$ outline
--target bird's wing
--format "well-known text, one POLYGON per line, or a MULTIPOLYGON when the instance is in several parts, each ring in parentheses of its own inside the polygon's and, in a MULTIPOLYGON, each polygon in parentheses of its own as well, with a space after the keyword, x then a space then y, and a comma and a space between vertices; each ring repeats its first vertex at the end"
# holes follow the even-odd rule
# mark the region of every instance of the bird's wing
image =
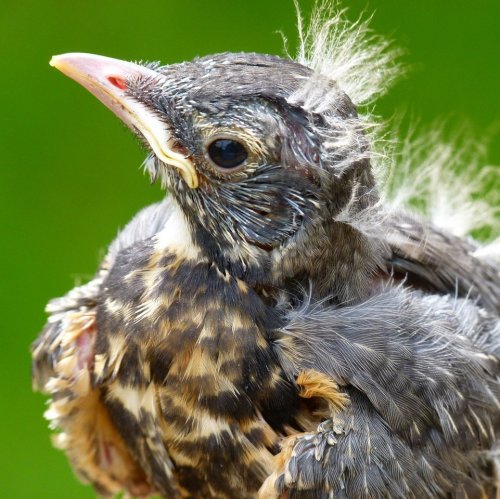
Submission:
POLYGON ((113 359, 95 359, 96 325, 96 311, 103 294, 102 284, 108 274, 108 270, 120 252, 136 242, 149 237, 158 231, 170 214, 170 202, 166 200, 142 210, 115 239, 96 277, 87 284, 73 289, 64 297, 51 301, 46 309, 50 316, 45 327, 32 347, 34 387, 50 395, 51 401, 45 416, 51 421, 51 427, 59 431, 54 437, 54 445, 65 450, 74 468, 82 480, 92 483, 100 493, 107 495, 116 493, 124 489, 137 496, 143 496, 151 493, 151 488, 142 469, 135 463, 111 420, 102 400, 102 384, 92 375, 98 362, 108 361, 109 366, 113 364, 113 359))
POLYGON ((312 497, 449 497, 479 497, 481 493, 494 487, 494 479, 489 475, 488 454, 495 446, 500 428, 500 387, 499 383, 500 321, 468 301, 442 296, 422 295, 400 287, 386 289, 363 304, 336 309, 320 304, 310 304, 297 311, 289 312, 289 323, 275 346, 285 370, 294 377, 310 369, 318 371, 336 383, 349 402, 344 408, 333 410, 329 419, 313 433, 299 434, 286 441, 273 473, 263 486, 261 497, 307 498, 312 497))
POLYGON ((388 264, 394 275, 405 278, 408 283, 419 289, 477 299, 479 303, 500 315, 500 274, 498 267, 476 256, 479 247, 473 242, 444 233, 426 221, 408 215, 398 214, 390 217, 387 221, 385 238, 391 249, 391 255, 388 264))
POLYGON ((54 445, 64 450, 78 475, 84 482, 91 482, 98 491, 104 495, 115 494, 125 488, 137 495, 144 495, 150 492, 144 473, 133 461, 122 439, 114 427, 102 402, 100 388, 92 383, 92 371, 94 362, 95 324, 95 307, 103 277, 103 271, 87 285, 73 289, 67 296, 51 302, 46 309, 52 315, 40 336, 33 346, 33 378, 35 387, 51 396, 50 406, 45 414, 53 429, 58 430, 53 439, 54 445))

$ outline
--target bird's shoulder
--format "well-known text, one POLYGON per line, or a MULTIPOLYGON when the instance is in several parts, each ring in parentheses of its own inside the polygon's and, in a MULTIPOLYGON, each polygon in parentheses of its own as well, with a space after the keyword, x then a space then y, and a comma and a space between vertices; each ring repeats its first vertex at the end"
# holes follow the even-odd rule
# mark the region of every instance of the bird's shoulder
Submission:
POLYGON ((33 362, 33 382, 37 388, 42 389, 52 376, 61 353, 60 345, 71 340, 71 334, 80 335, 90 324, 94 331, 97 308, 103 297, 103 283, 108 277, 110 268, 114 265, 117 256, 127 249, 155 234, 168 218, 171 212, 171 204, 168 198, 163 201, 144 208, 133 218, 117 236, 110 246, 105 257, 100 264, 97 273, 88 283, 76 286, 68 292, 64 296, 50 300, 45 309, 49 316, 46 324, 36 341, 32 344, 33 362))

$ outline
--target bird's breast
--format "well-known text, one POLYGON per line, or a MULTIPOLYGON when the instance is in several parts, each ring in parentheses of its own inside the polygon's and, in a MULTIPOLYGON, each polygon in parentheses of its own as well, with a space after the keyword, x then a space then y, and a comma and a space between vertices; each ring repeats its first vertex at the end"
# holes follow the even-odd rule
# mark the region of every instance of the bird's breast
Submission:
MULTIPOLYGON (((152 446, 155 453, 164 452, 172 462, 179 488, 187 494, 205 492, 205 496, 232 497, 241 493, 242 488, 255 492, 272 469, 272 457, 284 426, 292 416, 297 398, 295 388, 285 380, 266 334, 276 325, 273 313, 245 283, 220 270, 208 260, 184 258, 175 252, 157 252, 152 244, 143 243, 140 248, 119 257, 105 284, 106 298, 98 310, 95 377, 110 378, 103 393, 112 417, 137 460, 145 459, 144 446, 152 446)), ((151 480, 157 485, 168 478, 153 468, 151 480)))

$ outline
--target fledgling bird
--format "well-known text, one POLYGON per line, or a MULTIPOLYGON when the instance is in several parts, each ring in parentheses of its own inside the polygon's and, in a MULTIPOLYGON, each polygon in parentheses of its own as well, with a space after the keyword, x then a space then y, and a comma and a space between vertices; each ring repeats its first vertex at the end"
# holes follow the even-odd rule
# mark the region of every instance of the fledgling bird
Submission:
POLYGON ((318 13, 308 34, 301 31, 302 46, 297 60, 250 53, 225 53, 169 66, 131 63, 100 56, 74 53, 54 57, 51 64, 92 92, 134 131, 150 152, 145 166, 153 180, 160 179, 169 196, 140 212, 116 237, 94 279, 48 304, 49 322, 33 346, 34 385, 52 396, 46 416, 57 431, 54 443, 65 451, 78 475, 104 496, 124 491, 138 497, 245 498, 494 497, 497 492, 496 466, 500 420, 500 271, 490 254, 471 239, 460 238, 411 213, 391 208, 384 200, 374 173, 375 155, 367 121, 356 109, 381 92, 393 74, 389 45, 370 36, 362 23, 349 28, 339 15, 323 24, 318 13))

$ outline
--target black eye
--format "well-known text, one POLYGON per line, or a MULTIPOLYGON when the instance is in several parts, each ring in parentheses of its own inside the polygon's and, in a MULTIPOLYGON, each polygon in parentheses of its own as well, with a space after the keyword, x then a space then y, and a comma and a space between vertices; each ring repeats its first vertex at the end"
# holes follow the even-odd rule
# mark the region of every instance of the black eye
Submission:
POLYGON ((208 146, 208 154, 211 160, 219 167, 225 169, 231 169, 241 165, 246 161, 248 154, 246 149, 243 144, 235 140, 229 139, 217 139, 208 146))

